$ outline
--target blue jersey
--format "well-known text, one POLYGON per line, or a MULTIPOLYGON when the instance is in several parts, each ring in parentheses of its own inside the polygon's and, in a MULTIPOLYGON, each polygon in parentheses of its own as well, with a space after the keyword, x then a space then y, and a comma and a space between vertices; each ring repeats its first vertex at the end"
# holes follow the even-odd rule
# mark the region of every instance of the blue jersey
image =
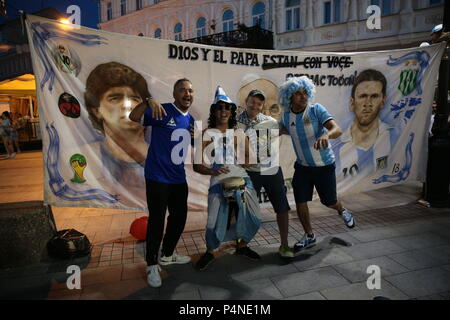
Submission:
POLYGON ((159 182, 173 184, 186 183, 186 176, 184 166, 184 162, 191 139, 190 128, 194 126, 194 119, 191 114, 182 112, 171 103, 162 104, 167 114, 162 120, 153 119, 151 109, 147 109, 144 115, 143 126, 152 126, 152 135, 148 153, 145 165, 145 178, 159 182))
POLYGON ((334 164, 335 158, 330 143, 326 149, 315 150, 314 143, 326 132, 325 123, 333 118, 325 108, 325 107, 317 103, 315 104, 309 104, 303 112, 297 114, 292 112, 291 110, 283 113, 281 120, 282 126, 288 131, 290 136, 291 136, 298 163, 303 166, 318 167, 334 164))

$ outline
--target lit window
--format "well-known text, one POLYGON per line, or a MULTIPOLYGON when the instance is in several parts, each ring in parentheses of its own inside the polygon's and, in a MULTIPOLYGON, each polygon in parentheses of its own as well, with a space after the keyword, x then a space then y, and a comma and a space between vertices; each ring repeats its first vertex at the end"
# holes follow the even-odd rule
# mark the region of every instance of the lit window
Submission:
POLYGON ((234 14, 232 10, 226 10, 223 15, 223 32, 226 32, 234 30, 234 14))
POLYGON ((175 41, 181 41, 182 39, 182 25, 183 24, 179 23, 175 25, 174 30, 175 37, 175 41))
POLYGON ((295 30, 300 29, 300 0, 286 0, 286 31, 295 30))
POLYGON ((253 6, 252 13, 252 21, 254 26, 257 25, 258 25, 262 28, 266 27, 265 26, 265 7, 264 3, 260 2, 258 2, 253 6))
POLYGON ((198 19, 196 24, 197 36, 197 37, 201 37, 206 35, 206 19, 203 17, 202 17, 198 19))

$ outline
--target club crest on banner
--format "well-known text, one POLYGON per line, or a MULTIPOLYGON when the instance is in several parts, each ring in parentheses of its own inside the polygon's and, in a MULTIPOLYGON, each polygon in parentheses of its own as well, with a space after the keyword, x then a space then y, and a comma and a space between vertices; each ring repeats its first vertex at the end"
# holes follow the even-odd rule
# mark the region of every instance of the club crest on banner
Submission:
POLYGON ((390 55, 387 65, 392 66, 404 65, 407 69, 402 69, 399 76, 400 80, 398 88, 404 96, 411 94, 415 90, 417 90, 417 94, 422 94, 422 89, 421 85, 423 74, 429 65, 430 57, 429 53, 426 51, 415 51, 404 55, 398 58, 394 58, 390 55))

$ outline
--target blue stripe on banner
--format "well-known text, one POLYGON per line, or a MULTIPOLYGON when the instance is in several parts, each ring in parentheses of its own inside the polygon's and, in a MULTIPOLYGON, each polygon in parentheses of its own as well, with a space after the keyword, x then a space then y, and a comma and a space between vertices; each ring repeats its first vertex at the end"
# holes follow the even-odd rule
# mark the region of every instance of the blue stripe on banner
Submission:
POLYGON ((372 147, 366 151, 356 148, 358 157, 358 171, 361 172, 367 170, 372 171, 372 170, 374 166, 374 148, 372 147))
POLYGON ((296 128, 298 136, 299 136, 300 144, 302 150, 299 152, 302 152, 304 156, 308 166, 315 166, 315 162, 312 155, 306 134, 302 118, 302 114, 298 114, 300 115, 296 115, 296 128), (306 137, 302 139, 301 137, 306 137))
MULTIPOLYGON (((340 149, 346 144, 339 139, 339 142, 334 146, 333 151, 335 154, 340 155, 340 149)), ((335 161, 336 169, 339 173, 340 172, 342 171, 341 157, 339 156, 337 157, 335 157, 335 161)))
POLYGON ((390 145, 391 151, 393 147, 394 147, 399 135, 398 130, 399 129, 394 128, 390 128, 388 129, 389 131, 390 141, 390 145))

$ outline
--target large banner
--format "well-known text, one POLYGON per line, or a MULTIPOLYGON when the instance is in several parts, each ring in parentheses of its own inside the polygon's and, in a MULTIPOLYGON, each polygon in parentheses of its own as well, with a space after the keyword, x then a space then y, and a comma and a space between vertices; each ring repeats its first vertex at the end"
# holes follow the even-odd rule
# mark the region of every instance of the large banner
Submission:
MULTIPOLYGON (((173 102, 173 84, 180 78, 190 78, 194 89, 194 101, 190 111, 197 121, 203 121, 205 128, 216 88, 219 84, 243 111, 247 94, 253 89, 263 90, 267 95, 265 112, 278 119, 283 111, 278 99, 278 87, 289 78, 304 75, 310 77, 316 83, 316 96, 314 101, 326 107, 344 132, 340 138, 332 141, 332 147, 336 157, 336 172, 339 194, 366 191, 414 180, 424 180, 427 155, 427 141, 433 95, 444 44, 398 50, 354 53, 336 53, 258 50, 208 46, 119 34, 68 25, 34 16, 27 16, 26 22, 34 70, 37 83, 45 174, 45 203, 59 206, 146 209, 144 164, 151 135, 151 127, 146 128, 128 119, 129 112, 144 98, 145 82, 152 96, 162 103, 173 102), (355 82, 357 76, 364 73, 366 81, 355 82)), ((191 164, 186 164, 189 191, 189 210, 206 210, 209 178, 193 172, 191 164)), ((282 136, 280 140, 280 160, 287 188, 291 189, 295 155, 290 136, 282 136)), ((268 202, 263 192, 261 202, 268 202)), ((293 202, 292 191, 288 198, 293 202)))

